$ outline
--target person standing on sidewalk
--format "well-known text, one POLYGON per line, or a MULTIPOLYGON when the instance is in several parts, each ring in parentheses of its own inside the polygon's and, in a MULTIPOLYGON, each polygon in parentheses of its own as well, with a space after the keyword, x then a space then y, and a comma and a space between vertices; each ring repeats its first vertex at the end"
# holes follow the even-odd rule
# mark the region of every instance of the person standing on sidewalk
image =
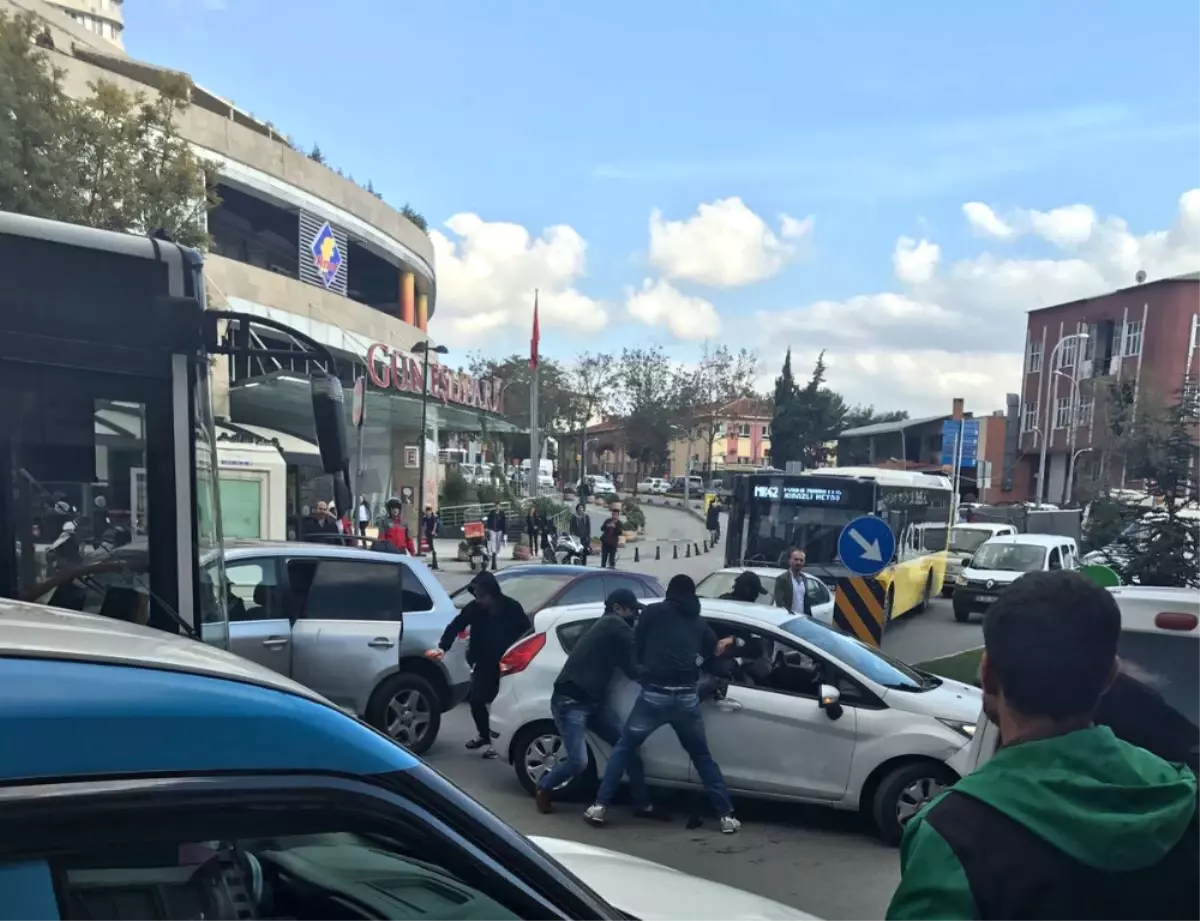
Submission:
MULTIPOLYGON (((643 607, 630 589, 617 589, 607 597, 603 614, 576 643, 555 682, 551 702, 551 709, 566 755, 539 779, 534 799, 540 813, 551 813, 553 790, 586 770, 588 763, 586 734, 591 731, 611 746, 615 746, 621 734, 620 723, 607 705, 608 688, 615 672, 620 670, 632 680, 637 681, 633 621, 643 607)), ((666 819, 670 817, 653 809, 640 756, 635 749, 630 755, 627 766, 636 817, 666 819)))
POLYGON ((716 546, 720 538, 720 518, 721 506, 718 498, 714 497, 710 503, 706 515, 706 528, 709 533, 709 538, 710 546, 716 546))
POLYGON ((582 555, 581 564, 586 566, 591 546, 591 523, 584 503, 580 502, 576 505, 574 513, 569 522, 569 532, 580 540, 582 547, 582 555))
POLYGON ((619 511, 614 505, 610 518, 606 519, 601 526, 600 532, 601 548, 601 568, 610 568, 615 569, 616 556, 621 535, 621 524, 619 518, 619 511))
POLYGON ((720 819, 721 833, 732 834, 740 829, 723 776, 708 748, 698 689, 701 674, 698 662, 721 654, 733 644, 732 636, 719 640, 702 618, 693 579, 681 574, 670 579, 664 601, 645 607, 635 626, 634 635, 641 690, 613 750, 594 804, 585 811, 584 818, 593 825, 603 825, 621 780, 644 741, 662 725, 670 725, 693 764, 720 819))
POLYGON ((356 506, 357 532, 360 537, 365 537, 367 527, 371 518, 371 513, 369 504, 364 496, 360 495, 356 506))
POLYGON ((485 527, 488 550, 491 557, 491 568, 494 572, 498 567, 498 561, 503 540, 507 530, 507 521, 505 513, 497 501, 485 519, 485 527))
POLYGON ((428 544, 431 560, 431 569, 435 570, 439 569, 436 551, 435 539, 440 529, 440 518, 434 511, 431 504, 427 504, 424 513, 421 526, 424 537, 428 544))
POLYGON ((470 686, 467 698, 478 736, 466 743, 466 748, 473 751, 483 748, 483 759, 496 759, 498 755, 492 744, 497 735, 490 730, 489 706, 499 692, 501 659, 508 648, 529 630, 531 622, 519 602, 503 594, 497 578, 489 572, 480 572, 467 587, 473 598, 445 629, 437 647, 426 654, 431 660, 440 661, 462 631, 469 630, 467 661, 471 668, 470 686))
POLYGON ((926 805, 905 826, 901 851, 902 878, 887 912, 888 919, 1082 919, 1194 919, 1200 916, 1200 864, 1196 775, 1184 764, 1174 764, 1118 738, 1110 727, 1094 723, 1100 700, 1119 673, 1118 647, 1122 615, 1114 596, 1078 572, 1053 570, 1023 575, 1007 588, 985 614, 980 672, 984 712, 999 729, 1002 746, 991 759, 926 805))

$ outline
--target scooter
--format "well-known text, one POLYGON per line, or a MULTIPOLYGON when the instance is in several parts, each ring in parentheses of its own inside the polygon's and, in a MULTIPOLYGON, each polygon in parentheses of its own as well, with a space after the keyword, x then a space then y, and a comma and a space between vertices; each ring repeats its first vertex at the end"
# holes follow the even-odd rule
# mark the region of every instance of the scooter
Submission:
POLYGON ((582 565, 586 563, 585 551, 582 543, 577 536, 570 533, 564 533, 559 535, 553 547, 554 561, 562 565, 575 564, 582 565))
POLYGON ((486 539, 485 524, 481 522, 468 522, 464 524, 464 539, 467 545, 466 554, 469 567, 472 572, 476 571, 476 561, 479 560, 479 567, 481 571, 487 569, 490 561, 490 555, 486 539))

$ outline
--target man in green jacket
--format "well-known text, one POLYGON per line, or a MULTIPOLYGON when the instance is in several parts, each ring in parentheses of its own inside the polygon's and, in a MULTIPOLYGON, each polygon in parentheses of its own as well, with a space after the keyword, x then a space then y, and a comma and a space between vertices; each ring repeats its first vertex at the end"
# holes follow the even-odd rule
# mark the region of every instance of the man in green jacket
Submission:
POLYGON ((1003 745, 990 760, 933 801, 906 825, 901 853, 902 879, 888 910, 888 919, 1137 919, 1200 918, 1200 856, 1197 844, 1197 780, 1191 771, 1118 739, 1109 728, 1092 723, 1099 699, 1117 675, 1121 615, 1113 596, 1077 573, 1061 570, 1025 574, 1001 595, 985 615, 981 677, 986 715, 998 726, 1003 745))

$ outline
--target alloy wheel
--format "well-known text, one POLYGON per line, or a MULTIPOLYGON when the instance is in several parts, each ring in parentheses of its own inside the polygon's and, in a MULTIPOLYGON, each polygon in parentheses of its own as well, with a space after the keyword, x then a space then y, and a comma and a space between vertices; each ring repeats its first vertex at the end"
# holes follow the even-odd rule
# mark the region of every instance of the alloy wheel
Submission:
POLYGON ((388 703, 385 716, 386 734, 408 748, 419 743, 428 731, 432 720, 432 710, 431 703, 421 691, 412 688, 399 691, 388 703))
POLYGON ((930 801, 940 794, 946 789, 946 785, 931 777, 918 778, 905 787, 901 792, 896 801, 896 815, 898 822, 902 826, 930 801))
MULTIPOLYGON (((524 766, 528 775, 536 785, 544 773, 551 769, 565 758, 565 754, 561 737, 551 733, 545 733, 533 738, 526 747, 523 759, 524 766)), ((555 789, 560 789, 568 784, 569 780, 555 789)))

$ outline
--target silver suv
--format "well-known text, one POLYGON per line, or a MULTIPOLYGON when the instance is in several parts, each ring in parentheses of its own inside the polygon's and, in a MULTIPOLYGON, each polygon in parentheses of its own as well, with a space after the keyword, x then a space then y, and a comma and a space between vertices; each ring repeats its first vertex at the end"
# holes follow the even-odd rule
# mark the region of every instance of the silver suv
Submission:
POLYGON ((441 715, 464 700, 470 676, 461 642, 438 664, 423 657, 435 645, 457 612, 448 594, 423 563, 405 555, 304 543, 232 542, 225 547, 225 565, 230 588, 230 648, 235 653, 288 676, 357 715, 419 755, 429 749, 439 732, 441 715))

